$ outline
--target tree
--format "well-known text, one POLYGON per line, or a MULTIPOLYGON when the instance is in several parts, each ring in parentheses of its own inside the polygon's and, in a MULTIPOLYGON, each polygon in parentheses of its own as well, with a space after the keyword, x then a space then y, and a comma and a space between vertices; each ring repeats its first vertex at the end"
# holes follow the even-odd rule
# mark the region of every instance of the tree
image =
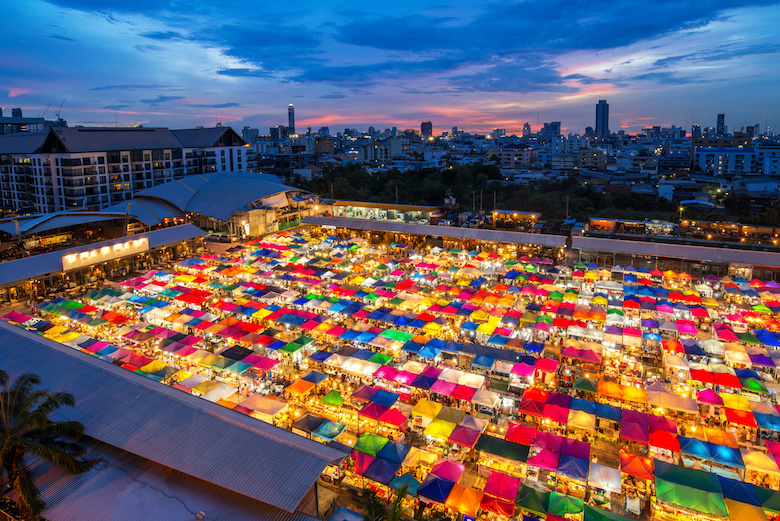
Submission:
POLYGON ((17 505, 22 518, 32 521, 38 521, 45 506, 25 458, 31 456, 41 458, 52 465, 64 468, 73 473, 82 473, 90 469, 98 460, 83 459, 85 448, 69 439, 77 439, 83 435, 83 425, 74 421, 55 421, 50 418, 51 414, 64 407, 72 407, 76 401, 70 393, 36 389, 40 384, 40 378, 33 374, 23 374, 11 383, 8 374, 0 370, 0 437, 0 467, 6 474, 9 486, 17 490, 19 499, 17 505))
POLYGON ((408 485, 403 485, 397 492, 389 503, 386 504, 382 499, 378 497, 375 491, 368 489, 363 489, 362 507, 363 505, 363 521, 401 521, 403 516, 402 511, 402 500, 406 497, 408 489, 408 485))

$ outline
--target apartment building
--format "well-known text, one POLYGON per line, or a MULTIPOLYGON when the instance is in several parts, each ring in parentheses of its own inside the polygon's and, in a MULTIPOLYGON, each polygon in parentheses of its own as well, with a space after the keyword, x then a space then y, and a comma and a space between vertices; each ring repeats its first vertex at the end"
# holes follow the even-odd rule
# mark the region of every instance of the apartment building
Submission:
POLYGON ((248 148, 244 141, 229 127, 170 130, 166 128, 143 128, 62 127, 36 134, 14 134, 0 136, 0 203, 4 209, 27 209, 40 213, 79 208, 98 210, 133 198, 135 192, 170 181, 193 175, 228 171, 243 172, 247 170, 248 148))

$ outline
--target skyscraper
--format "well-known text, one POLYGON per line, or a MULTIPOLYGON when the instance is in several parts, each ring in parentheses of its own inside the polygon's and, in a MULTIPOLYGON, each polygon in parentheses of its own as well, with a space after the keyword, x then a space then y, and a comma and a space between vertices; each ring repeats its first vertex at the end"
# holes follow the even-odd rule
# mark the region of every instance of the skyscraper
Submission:
POLYGON ((727 132, 725 124, 725 114, 717 114, 716 134, 720 136, 726 135, 727 132))
POLYGON ((431 121, 421 122, 421 135, 423 139, 430 139, 433 135, 433 130, 432 123, 431 121))
POLYGON ((531 127, 529 123, 527 122, 525 122, 523 126, 522 135, 525 136, 530 136, 531 134, 531 127))
POLYGON ((606 100, 599 100, 599 101, 596 107, 596 128, 595 126, 596 137, 601 140, 605 140, 609 138, 610 134, 609 127, 609 106, 606 100))
POLYGON ((288 107, 288 129, 289 134, 295 134, 295 122, 294 107, 292 103, 290 103, 288 107))

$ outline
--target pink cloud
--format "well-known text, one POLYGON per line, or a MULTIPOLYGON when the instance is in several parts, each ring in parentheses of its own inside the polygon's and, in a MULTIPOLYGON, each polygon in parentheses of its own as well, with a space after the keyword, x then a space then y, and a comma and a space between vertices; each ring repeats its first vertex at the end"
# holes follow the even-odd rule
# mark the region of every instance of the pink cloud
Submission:
POLYGON ((33 91, 31 89, 23 88, 18 88, 12 87, 8 89, 8 93, 9 97, 16 97, 25 94, 30 93, 33 91))

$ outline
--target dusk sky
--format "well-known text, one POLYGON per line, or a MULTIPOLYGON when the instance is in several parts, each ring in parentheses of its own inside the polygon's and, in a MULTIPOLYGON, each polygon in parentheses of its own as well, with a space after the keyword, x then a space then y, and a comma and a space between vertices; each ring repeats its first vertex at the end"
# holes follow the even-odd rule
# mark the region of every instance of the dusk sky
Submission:
POLYGON ((240 130, 246 124, 268 132, 269 125, 286 124, 286 104, 295 103, 297 128, 329 126, 332 134, 345 128, 418 128, 422 120, 432 120, 436 133, 455 127, 486 132, 496 127, 519 133, 523 122, 561 121, 565 132, 582 132, 594 123, 595 105, 600 98, 610 102, 610 129, 635 132, 649 125, 715 126, 716 113, 724 112, 730 130, 768 120, 771 130, 780 130, 779 2, 736 2, 666 1, 592 2, 559 0, 488 2, 457 0, 446 2, 209 2, 194 0, 51 0, 5 1, 0 8, 3 24, 0 104, 8 116, 12 107, 23 107, 25 116, 41 114, 50 103, 49 120, 65 98, 61 115, 72 125, 213 126, 216 120, 240 130))

